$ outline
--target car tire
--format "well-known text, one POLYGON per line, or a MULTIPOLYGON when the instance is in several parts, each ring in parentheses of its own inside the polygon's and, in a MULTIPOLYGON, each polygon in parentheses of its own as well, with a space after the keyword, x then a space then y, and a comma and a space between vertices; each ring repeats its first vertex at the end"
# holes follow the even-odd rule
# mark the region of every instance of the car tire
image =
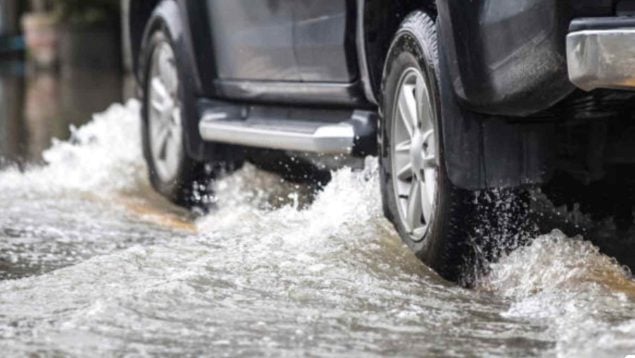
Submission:
POLYGON ((394 37, 388 53, 383 75, 382 84, 380 139, 381 189, 385 216, 393 223, 401 238, 416 254, 426 264, 450 281, 463 281, 466 267, 472 264, 473 248, 468 239, 469 234, 465 229, 473 225, 468 222, 473 212, 472 193, 454 186, 449 180, 443 158, 443 140, 441 122, 441 101, 439 91, 436 23, 424 12, 414 12, 406 18, 394 37))
POLYGON ((217 149, 216 160, 204 162, 192 158, 187 152, 187 130, 186 121, 195 119, 197 115, 195 92, 190 70, 178 50, 167 26, 160 24, 150 35, 143 47, 142 60, 145 65, 143 72, 142 128, 143 150, 148 167, 150 181, 155 190, 174 203, 183 207, 204 209, 208 207, 211 195, 211 181, 223 173, 238 166, 238 162, 231 160, 231 155, 225 146, 211 144, 210 147, 217 149))

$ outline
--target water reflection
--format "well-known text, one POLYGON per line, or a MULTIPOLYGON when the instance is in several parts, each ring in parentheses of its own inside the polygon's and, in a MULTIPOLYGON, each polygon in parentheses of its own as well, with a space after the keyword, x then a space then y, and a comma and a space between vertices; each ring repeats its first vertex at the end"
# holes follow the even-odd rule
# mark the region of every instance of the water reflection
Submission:
MULTIPOLYGON (((23 138, 25 137, 24 122, 22 114, 23 110, 24 86, 24 67, 22 63, 16 62, 0 62, 0 157, 15 158, 23 155, 24 142, 23 138)), ((0 165, 4 163, 0 160, 0 165)))
POLYGON ((53 138, 65 140, 70 137, 72 126, 78 126, 90 120, 92 113, 102 111, 112 102, 121 102, 123 81, 121 73, 117 70, 104 70, 96 71, 88 69, 66 68, 59 71, 34 71, 29 69, 23 61, 0 61, 0 167, 14 164, 21 165, 41 161, 41 152, 49 147, 53 138))

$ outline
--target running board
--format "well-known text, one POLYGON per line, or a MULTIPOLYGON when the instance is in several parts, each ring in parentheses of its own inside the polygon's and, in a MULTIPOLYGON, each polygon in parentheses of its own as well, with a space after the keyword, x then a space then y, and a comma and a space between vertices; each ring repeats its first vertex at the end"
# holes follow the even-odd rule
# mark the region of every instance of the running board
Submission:
POLYGON ((207 141, 252 147, 256 147, 289 151, 318 153, 336 155, 366 155, 375 153, 376 119, 374 112, 364 111, 339 111, 253 107, 220 106, 214 105, 201 110, 201 119, 199 123, 199 131, 202 138, 207 141))

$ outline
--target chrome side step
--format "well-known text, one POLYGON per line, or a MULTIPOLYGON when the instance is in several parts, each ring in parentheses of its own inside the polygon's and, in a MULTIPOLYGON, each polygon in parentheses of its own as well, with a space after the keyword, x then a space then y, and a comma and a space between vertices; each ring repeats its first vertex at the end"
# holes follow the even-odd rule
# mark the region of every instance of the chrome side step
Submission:
POLYGON ((254 147, 291 151, 320 153, 325 154, 353 154, 355 146, 361 144, 363 137, 374 136, 374 113, 363 111, 350 111, 347 118, 332 118, 325 120, 309 118, 285 118, 284 111, 274 114, 267 114, 259 113, 245 114, 246 111, 226 110, 217 107, 203 111, 199 125, 199 131, 202 138, 207 141, 254 147))
POLYGON ((635 89, 635 18, 609 18, 599 18, 579 19, 572 22, 566 45, 569 78, 579 88, 588 91, 598 88, 625 89, 635 89))

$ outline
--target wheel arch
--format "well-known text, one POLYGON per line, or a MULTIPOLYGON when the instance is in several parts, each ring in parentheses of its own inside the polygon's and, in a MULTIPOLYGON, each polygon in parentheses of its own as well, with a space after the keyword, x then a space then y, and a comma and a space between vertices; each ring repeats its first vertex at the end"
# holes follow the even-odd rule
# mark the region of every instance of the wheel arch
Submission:
MULTIPOLYGON (((471 111, 462 106, 453 89, 449 74, 449 67, 452 59, 448 57, 446 49, 451 39, 440 37, 438 42, 439 68, 439 79, 442 115, 442 130, 444 145, 444 159, 450 181, 462 189, 477 190, 499 187, 513 187, 543 183, 550 177, 553 167, 552 143, 553 139, 553 125, 539 121, 526 123, 514 121, 511 117, 482 114, 471 111)), ((391 2, 384 0, 363 0, 364 57, 367 64, 367 75, 365 83, 375 99, 381 98, 381 82, 384 63, 394 36, 405 18, 414 11, 423 11, 434 20, 438 19, 435 1, 412 1, 402 0, 391 2), (387 12, 392 16, 384 16, 387 12)))
POLYGON ((377 100, 380 98, 381 82, 385 62, 389 48, 394 36, 403 20, 412 12, 418 10, 424 11, 434 19, 437 15, 435 0, 358 0, 358 49, 361 61, 360 67, 364 81, 365 94, 371 102, 378 104, 377 100))
POLYGON ((169 32, 183 62, 183 66, 188 68, 191 72, 188 80, 192 82, 197 93, 201 92, 202 87, 199 75, 189 24, 188 13, 183 2, 179 2, 175 0, 153 0, 155 5, 144 24, 143 32, 140 38, 138 52, 136 53, 137 63, 135 72, 141 81, 146 72, 145 53, 147 50, 144 46, 157 28, 164 26, 169 32))
POLYGON ((157 29, 162 28, 166 29, 169 33, 179 60, 183 79, 190 87, 190 105, 189 115, 184 119, 185 141, 185 148, 188 156, 199 161, 207 161, 214 157, 214 145, 207 143, 201 138, 198 128, 199 118, 195 101, 204 91, 192 40, 187 4, 191 3, 173 0, 159 0, 156 4, 145 24, 138 51, 135 72, 142 89, 141 96, 145 98, 143 87, 147 70, 148 48, 149 40, 157 29))
POLYGON ((146 27, 156 7, 160 0, 129 0, 128 5, 128 16, 126 20, 128 26, 131 56, 134 74, 139 80, 139 60, 146 27))

